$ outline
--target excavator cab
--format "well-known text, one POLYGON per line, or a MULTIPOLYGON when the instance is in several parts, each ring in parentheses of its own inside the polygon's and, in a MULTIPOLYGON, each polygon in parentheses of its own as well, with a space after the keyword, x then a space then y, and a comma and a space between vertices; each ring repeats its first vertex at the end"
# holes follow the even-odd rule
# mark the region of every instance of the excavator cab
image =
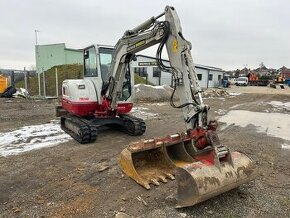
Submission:
MULTIPOLYGON (((84 49, 83 55, 84 57, 84 79, 92 81, 96 87, 100 87, 104 88, 109 81, 111 76, 112 68, 111 70, 112 59, 114 51, 114 47, 110 46, 98 45, 93 45, 84 49)), ((134 75, 131 76, 130 70, 128 69, 125 76, 123 83, 122 91, 122 95, 120 97, 119 101, 131 101, 132 91, 133 91, 132 87, 134 84, 134 75)), ((98 99, 101 99, 101 92, 98 92, 97 95, 98 99)))

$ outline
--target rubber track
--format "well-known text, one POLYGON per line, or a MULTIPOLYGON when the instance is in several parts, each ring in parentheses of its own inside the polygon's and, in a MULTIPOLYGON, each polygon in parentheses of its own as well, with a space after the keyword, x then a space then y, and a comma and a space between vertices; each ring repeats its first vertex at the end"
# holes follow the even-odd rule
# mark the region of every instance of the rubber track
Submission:
POLYGON ((77 141, 82 144, 90 143, 95 141, 97 137, 97 128, 94 126, 92 126, 78 118, 70 117, 61 117, 61 128, 68 134, 77 141), (79 130, 77 135, 76 133, 65 126, 65 122, 69 122, 73 125, 75 125, 79 130))
POLYGON ((143 135, 143 134, 146 130, 146 125, 143 119, 138 118, 134 116, 126 114, 127 115, 123 114, 125 115, 121 115, 120 118, 124 120, 125 124, 125 132, 130 135, 134 136, 143 135))

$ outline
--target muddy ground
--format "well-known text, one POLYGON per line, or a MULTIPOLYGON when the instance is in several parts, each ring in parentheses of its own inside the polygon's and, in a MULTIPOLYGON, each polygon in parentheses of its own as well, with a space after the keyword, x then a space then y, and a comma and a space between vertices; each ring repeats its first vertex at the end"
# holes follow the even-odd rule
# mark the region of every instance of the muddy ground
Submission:
MULTIPOLYGON (((146 120, 147 130, 143 136, 137 137, 131 137, 114 130, 107 130, 100 133, 96 143, 81 145, 72 140, 56 146, 28 152, 12 156, 0 157, 0 217, 114 217, 116 213, 121 212, 134 217, 290 217, 290 149, 281 149, 281 144, 290 142, 280 138, 268 136, 264 133, 256 133, 255 126, 251 125, 244 128, 233 125, 219 132, 220 140, 232 149, 242 151, 252 158, 257 165, 258 175, 254 181, 192 207, 180 209, 174 209, 175 202, 176 186, 175 180, 159 186, 152 186, 150 191, 146 190, 122 173, 118 165, 118 155, 130 142, 145 138, 150 138, 184 131, 184 126, 181 112, 165 104, 138 103, 137 106, 149 108, 150 112, 158 114, 146 120)), ((0 131, 5 132, 26 125, 46 123, 54 118, 55 101, 35 101, 23 99, 13 99, 7 103, 7 99, 0 99, 0 131)), ((269 94, 265 93, 245 93, 241 95, 205 99, 205 102, 211 106, 210 118, 216 118, 230 110, 246 110, 260 112, 266 111, 275 112, 272 107, 261 102, 277 101, 290 102, 290 95, 284 95, 281 89, 281 92, 269 94)), ((281 112, 290 114, 288 110, 281 112)), ((289 94, 290 90, 284 90, 289 94)))

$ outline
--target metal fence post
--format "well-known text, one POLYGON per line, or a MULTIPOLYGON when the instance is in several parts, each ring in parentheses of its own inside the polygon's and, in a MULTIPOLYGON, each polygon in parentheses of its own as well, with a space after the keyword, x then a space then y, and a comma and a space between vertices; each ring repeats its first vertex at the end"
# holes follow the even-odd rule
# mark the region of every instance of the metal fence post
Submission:
POLYGON ((45 75, 45 71, 43 71, 43 87, 44 91, 43 94, 44 92, 44 97, 46 97, 46 86, 45 75))
POLYGON ((24 69, 24 86, 26 87, 24 87, 27 91, 27 74, 25 66, 24 69))
POLYGON ((59 95, 58 82, 58 70, 56 67, 55 72, 55 76, 56 82, 55 80, 56 84, 56 97, 60 96, 59 95))
POLYGON ((38 86, 39 92, 39 96, 41 96, 41 85, 40 76, 40 72, 38 72, 38 86))
POLYGON ((29 94, 31 90, 30 89, 30 72, 28 71, 26 71, 27 79, 27 90, 29 94))

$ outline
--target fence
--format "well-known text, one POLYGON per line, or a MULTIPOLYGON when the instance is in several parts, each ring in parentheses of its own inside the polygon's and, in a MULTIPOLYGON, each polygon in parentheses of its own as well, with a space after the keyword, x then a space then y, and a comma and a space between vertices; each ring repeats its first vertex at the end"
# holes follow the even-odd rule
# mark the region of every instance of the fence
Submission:
POLYGON ((22 78, 20 82, 16 82, 15 86, 18 88, 26 88, 32 97, 33 96, 56 97, 61 96, 61 90, 62 82, 66 79, 79 79, 83 78, 83 66, 78 64, 73 64, 69 65, 62 65, 56 66, 48 70, 40 72, 34 76, 29 74, 28 72, 22 71, 22 78))

